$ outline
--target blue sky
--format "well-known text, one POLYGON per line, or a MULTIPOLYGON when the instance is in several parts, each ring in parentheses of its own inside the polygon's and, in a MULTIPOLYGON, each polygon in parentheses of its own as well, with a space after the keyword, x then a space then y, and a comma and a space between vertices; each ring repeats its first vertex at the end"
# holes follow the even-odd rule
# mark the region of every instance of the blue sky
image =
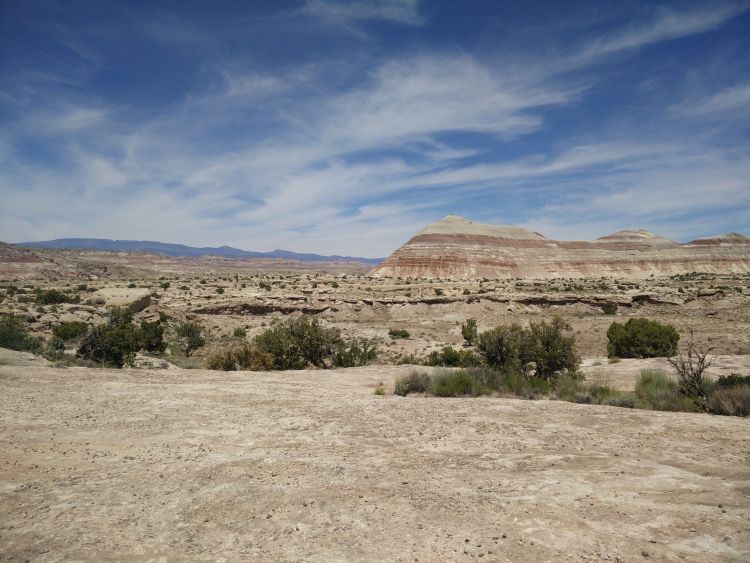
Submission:
POLYGON ((272 249, 385 257, 426 224, 452 212, 476 221, 520 225, 560 239, 592 239, 623 228, 645 228, 680 241, 731 231, 750 232, 750 2, 537 2, 378 0, 355 3, 333 0, 205 2, 139 2, 2 0, 0 16, 0 240, 15 242, 62 237, 144 239, 200 245, 228 245, 259 251, 272 249))

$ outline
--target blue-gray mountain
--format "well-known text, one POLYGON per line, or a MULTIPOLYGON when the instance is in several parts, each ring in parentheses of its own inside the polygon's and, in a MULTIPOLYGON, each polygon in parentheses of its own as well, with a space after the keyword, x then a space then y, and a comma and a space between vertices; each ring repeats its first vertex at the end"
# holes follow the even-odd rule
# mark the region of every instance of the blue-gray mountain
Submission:
POLYGON ((144 252, 160 254, 173 257, 189 257, 216 256, 233 259, 278 259, 295 260, 307 262, 357 262, 376 265, 382 262, 383 258, 368 258, 333 255, 328 256, 306 253, 297 253, 279 249, 268 252, 260 252, 246 251, 228 246, 214 247, 193 247, 181 244, 164 243, 155 241, 116 240, 92 238, 62 238, 53 240, 16 243, 17 246, 51 249, 66 249, 112 251, 144 252))

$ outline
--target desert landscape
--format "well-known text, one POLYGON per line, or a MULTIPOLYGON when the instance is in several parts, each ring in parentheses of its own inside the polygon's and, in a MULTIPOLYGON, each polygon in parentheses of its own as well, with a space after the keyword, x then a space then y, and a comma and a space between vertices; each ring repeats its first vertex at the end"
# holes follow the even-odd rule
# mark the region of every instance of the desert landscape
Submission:
POLYGON ((245 1, 1 0, 0 17, 0 563, 95 562, 555 562, 750 562, 750 59, 749 0, 508 1, 324 0, 245 1))
POLYGON ((562 317, 574 336, 584 380, 630 394, 644 369, 672 373, 666 358, 608 359, 607 328, 615 321, 644 317, 675 326, 683 337, 692 328, 699 345, 712 348, 709 378, 750 373, 750 274, 740 272, 687 273, 659 276, 621 269, 620 277, 492 278, 386 277, 350 262, 316 264, 204 258, 186 259, 139 253, 23 249, 4 245, 2 312, 22 319, 31 336, 50 341, 55 326, 66 323, 104 324, 112 306, 131 308, 137 321, 165 321, 167 342, 179 322, 200 325, 206 342, 187 358, 172 343, 161 353, 140 352, 124 370, 85 366, 75 359, 77 343, 68 341, 62 358, 0 349, 2 396, 1 538, 4 560, 135 559, 372 560, 459 560, 478 557, 488 561, 589 560, 741 561, 750 556, 749 429, 747 419, 698 413, 668 412, 505 396, 454 398, 394 394, 397 382, 416 370, 434 373, 451 368, 419 366, 448 345, 463 350, 462 322, 476 318, 480 333, 492 327, 562 317), (206 371, 214 353, 246 344, 278 320, 305 316, 377 346, 377 356, 365 367, 279 371, 206 371), (36 304, 50 289, 76 296, 75 303, 36 304))

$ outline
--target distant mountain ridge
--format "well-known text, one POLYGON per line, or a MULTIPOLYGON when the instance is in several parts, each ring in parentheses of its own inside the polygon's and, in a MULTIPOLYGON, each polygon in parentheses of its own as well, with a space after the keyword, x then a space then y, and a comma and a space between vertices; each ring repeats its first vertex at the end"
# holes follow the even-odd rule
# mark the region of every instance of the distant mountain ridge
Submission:
POLYGON ((179 244, 154 241, 120 240, 89 238, 62 238, 53 240, 15 243, 16 246, 35 248, 111 251, 144 252, 160 254, 172 257, 189 257, 216 256, 233 259, 277 259, 294 260, 306 262, 357 262, 376 265, 382 262, 383 258, 369 258, 333 255, 327 256, 309 253, 299 253, 278 249, 268 252, 259 252, 247 251, 228 246, 212 247, 195 247, 179 244))

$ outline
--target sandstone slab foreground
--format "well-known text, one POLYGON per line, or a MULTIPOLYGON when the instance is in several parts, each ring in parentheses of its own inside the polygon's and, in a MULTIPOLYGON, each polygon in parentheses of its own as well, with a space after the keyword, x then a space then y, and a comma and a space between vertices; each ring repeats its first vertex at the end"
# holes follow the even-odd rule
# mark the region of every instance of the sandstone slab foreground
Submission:
POLYGON ((387 387, 410 367, 369 367, 346 370, 271 373, 111 370, 0 365, 0 559, 9 561, 198 559, 202 560, 409 561, 547 561, 576 560, 742 561, 750 559, 750 426, 747 420, 685 413, 663 413, 544 401, 375 396, 372 389, 381 382, 387 387))

